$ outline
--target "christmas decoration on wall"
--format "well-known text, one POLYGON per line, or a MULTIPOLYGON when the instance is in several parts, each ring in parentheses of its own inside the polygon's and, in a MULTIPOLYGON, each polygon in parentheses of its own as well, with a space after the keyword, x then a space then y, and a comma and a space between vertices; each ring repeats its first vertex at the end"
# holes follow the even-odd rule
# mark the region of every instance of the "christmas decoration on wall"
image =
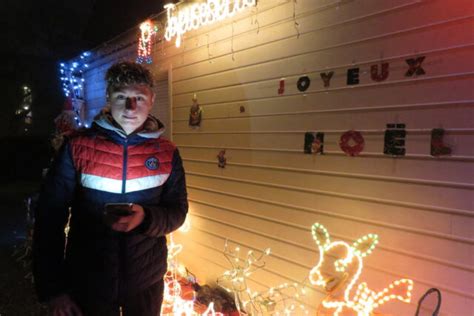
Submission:
POLYGON ((381 66, 381 72, 379 73, 378 69, 378 65, 372 65, 370 69, 371 77, 372 80, 378 82, 379 82, 383 81, 387 79, 389 74, 389 63, 382 63, 381 66))
POLYGON ((416 76, 420 75, 424 75, 426 73, 422 67, 421 66, 425 58, 425 56, 419 56, 421 57, 405 59, 407 64, 408 64, 409 68, 405 74, 406 77, 410 77, 414 75, 416 76))
POLYGON ((311 82, 309 77, 307 76, 303 76, 299 78, 297 82, 297 86, 298 90, 302 92, 306 91, 309 87, 311 82))
POLYGON ((190 4, 191 5, 181 7, 176 12, 176 5, 171 3, 165 5, 164 7, 167 13, 167 23, 164 38, 169 41, 176 36, 175 43, 176 47, 180 47, 182 36, 187 32, 191 30, 196 30, 202 26, 211 24, 218 21, 221 21, 234 15, 248 8, 256 5, 256 0, 207 0, 206 2, 190 4))
POLYGON ((285 78, 281 78, 283 79, 280 79, 279 83, 278 94, 280 95, 284 94, 285 88, 285 78))
POLYGON ((318 309, 318 315, 342 315, 346 313, 359 316, 373 316, 373 311, 383 304, 392 300, 399 300, 406 303, 411 301, 413 286, 413 281, 408 279, 401 279, 392 283, 386 288, 378 292, 369 289, 367 283, 363 282, 358 284, 355 292, 353 291, 362 272, 363 266, 363 259, 371 253, 378 242, 378 236, 374 234, 369 234, 360 238, 351 245, 343 241, 331 241, 327 228, 316 222, 312 227, 312 235, 318 247, 320 254, 318 263, 310 272, 309 276, 310 282, 314 285, 322 287, 328 295, 322 302, 318 309))
POLYGON ((324 154, 324 133, 320 132, 314 133, 316 132, 306 132, 305 134, 304 147, 304 153, 307 154, 324 154))
POLYGON ((290 285, 286 283, 280 285, 276 287, 271 287, 268 291, 262 292, 253 292, 249 287, 246 280, 256 271, 264 268, 265 263, 262 259, 270 254, 270 248, 267 248, 257 255, 251 250, 247 252, 246 258, 242 258, 240 254, 240 246, 231 251, 226 240, 224 248, 224 255, 230 264, 232 269, 226 271, 217 280, 217 284, 233 294, 235 299, 235 304, 240 314, 257 315, 285 315, 308 314, 308 312, 303 304, 297 303, 300 296, 305 294, 304 287, 295 283, 290 285), (300 311, 298 314, 296 310, 300 311))
POLYGON ((441 292, 436 288, 430 288, 420 299, 418 303, 416 312, 414 316, 430 315, 434 316, 438 316, 440 309, 442 300, 441 296, 441 292))
POLYGON ((340 138, 339 145, 342 151, 348 155, 351 156, 356 156, 360 154, 363 150, 364 149, 365 141, 361 133, 357 131, 352 130, 346 132, 342 134, 340 138))
POLYGON ((225 168, 226 164, 226 160, 227 160, 225 156, 226 150, 221 150, 217 156, 218 162, 218 167, 221 168, 225 168))
MULTIPOLYGON (((381 82, 387 80, 390 73, 389 69, 391 65, 387 62, 382 62, 384 63, 370 65, 369 69, 370 73, 370 77, 373 82, 381 82)), ((419 57, 406 59, 405 61, 408 65, 408 69, 405 73, 405 77, 410 77, 422 75, 426 73, 422 66, 423 61, 425 60, 425 56, 421 56, 419 57)), ((359 67, 354 67, 346 70, 346 85, 352 86, 360 84, 360 75, 366 73, 366 70, 362 69, 359 67)), ((330 87, 331 79, 335 76, 335 71, 327 71, 319 73, 324 88, 330 87)), ((304 86, 303 80, 309 83, 311 79, 310 75, 298 78, 298 89, 303 92, 310 85, 304 86), (299 84, 301 79, 301 88, 299 84)), ((280 85, 279 94, 283 94, 284 89, 280 80, 280 85)))
POLYGON ((430 153, 432 156, 436 156, 449 155, 451 154, 451 148, 450 148, 444 144, 443 139, 445 131, 441 128, 435 128, 437 129, 432 129, 431 134, 431 148, 430 153))
POLYGON ((360 69, 358 68, 352 68, 347 70, 347 85, 354 85, 359 84, 359 73, 360 69))
POLYGON ((405 124, 386 124, 387 128, 385 132, 384 139, 384 154, 394 156, 405 156, 405 139, 406 135, 405 124))
POLYGON ((155 35, 158 30, 157 26, 153 25, 152 20, 147 20, 140 24, 140 34, 138 42, 137 55, 137 60, 136 58, 137 63, 144 63, 151 64, 152 62, 151 52, 153 41, 155 35))
POLYGON ((196 94, 194 94, 192 99, 193 103, 193 104, 190 109, 189 120, 189 126, 194 127, 199 127, 201 123, 202 115, 202 108, 198 103, 196 94))
POLYGON ((328 72, 320 73, 320 76, 323 81, 324 85, 326 88, 330 86, 330 81, 334 74, 334 71, 330 71, 328 72))

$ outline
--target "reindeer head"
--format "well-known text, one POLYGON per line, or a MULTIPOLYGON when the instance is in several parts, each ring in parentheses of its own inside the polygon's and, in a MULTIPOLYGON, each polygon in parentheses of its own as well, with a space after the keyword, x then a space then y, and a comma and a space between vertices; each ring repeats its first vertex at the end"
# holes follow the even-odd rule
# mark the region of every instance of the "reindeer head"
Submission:
POLYGON ((335 241, 331 242, 329 233, 325 227, 318 223, 312 225, 312 235, 319 249, 320 255, 318 264, 310 271, 310 280, 312 284, 323 287, 328 293, 332 293, 338 289, 349 280, 353 280, 349 286, 352 286, 359 276, 362 268, 362 258, 370 254, 373 249, 376 245, 378 241, 378 236, 374 234, 369 234, 360 238, 351 245, 343 241, 335 241))

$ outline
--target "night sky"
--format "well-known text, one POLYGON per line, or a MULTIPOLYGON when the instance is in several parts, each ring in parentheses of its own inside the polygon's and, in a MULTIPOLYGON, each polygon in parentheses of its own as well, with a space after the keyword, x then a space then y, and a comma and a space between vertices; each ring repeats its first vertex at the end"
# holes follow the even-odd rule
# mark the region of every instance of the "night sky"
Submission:
POLYGON ((2 0, 0 7, 0 22, 2 26, 0 52, 1 57, 0 74, 2 93, 5 97, 0 108, 0 138, 11 135, 14 131, 15 112, 21 101, 22 85, 31 86, 33 97, 33 124, 30 134, 46 136, 52 132, 54 117, 60 112, 64 100, 58 78, 58 63, 76 56, 82 52, 91 49, 133 27, 137 27, 138 36, 138 24, 150 16, 163 11, 164 0, 136 0, 132 1, 114 0, 86 0, 76 1, 42 0, 2 0))

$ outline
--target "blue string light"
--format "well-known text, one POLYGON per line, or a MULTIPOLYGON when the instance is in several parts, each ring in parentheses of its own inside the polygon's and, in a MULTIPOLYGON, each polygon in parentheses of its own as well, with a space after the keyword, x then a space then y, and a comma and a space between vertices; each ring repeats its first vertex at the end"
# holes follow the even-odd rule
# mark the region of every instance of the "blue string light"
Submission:
POLYGON ((83 99, 83 92, 85 81, 83 77, 84 70, 85 70, 90 66, 85 62, 88 58, 87 57, 91 56, 91 52, 83 52, 77 60, 72 61, 68 63, 63 62, 59 63, 60 79, 62 82, 62 88, 65 96, 70 97, 74 99, 83 99))

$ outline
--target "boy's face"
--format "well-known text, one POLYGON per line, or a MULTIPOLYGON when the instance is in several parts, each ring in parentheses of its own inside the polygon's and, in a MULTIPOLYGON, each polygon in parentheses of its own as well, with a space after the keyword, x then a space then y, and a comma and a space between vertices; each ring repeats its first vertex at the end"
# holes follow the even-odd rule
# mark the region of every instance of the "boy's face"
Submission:
POLYGON ((112 92, 109 96, 109 103, 111 107, 111 114, 115 121, 120 125, 127 135, 131 134, 142 126, 150 112, 154 102, 155 96, 151 88, 145 85, 135 84, 131 84, 112 92))

